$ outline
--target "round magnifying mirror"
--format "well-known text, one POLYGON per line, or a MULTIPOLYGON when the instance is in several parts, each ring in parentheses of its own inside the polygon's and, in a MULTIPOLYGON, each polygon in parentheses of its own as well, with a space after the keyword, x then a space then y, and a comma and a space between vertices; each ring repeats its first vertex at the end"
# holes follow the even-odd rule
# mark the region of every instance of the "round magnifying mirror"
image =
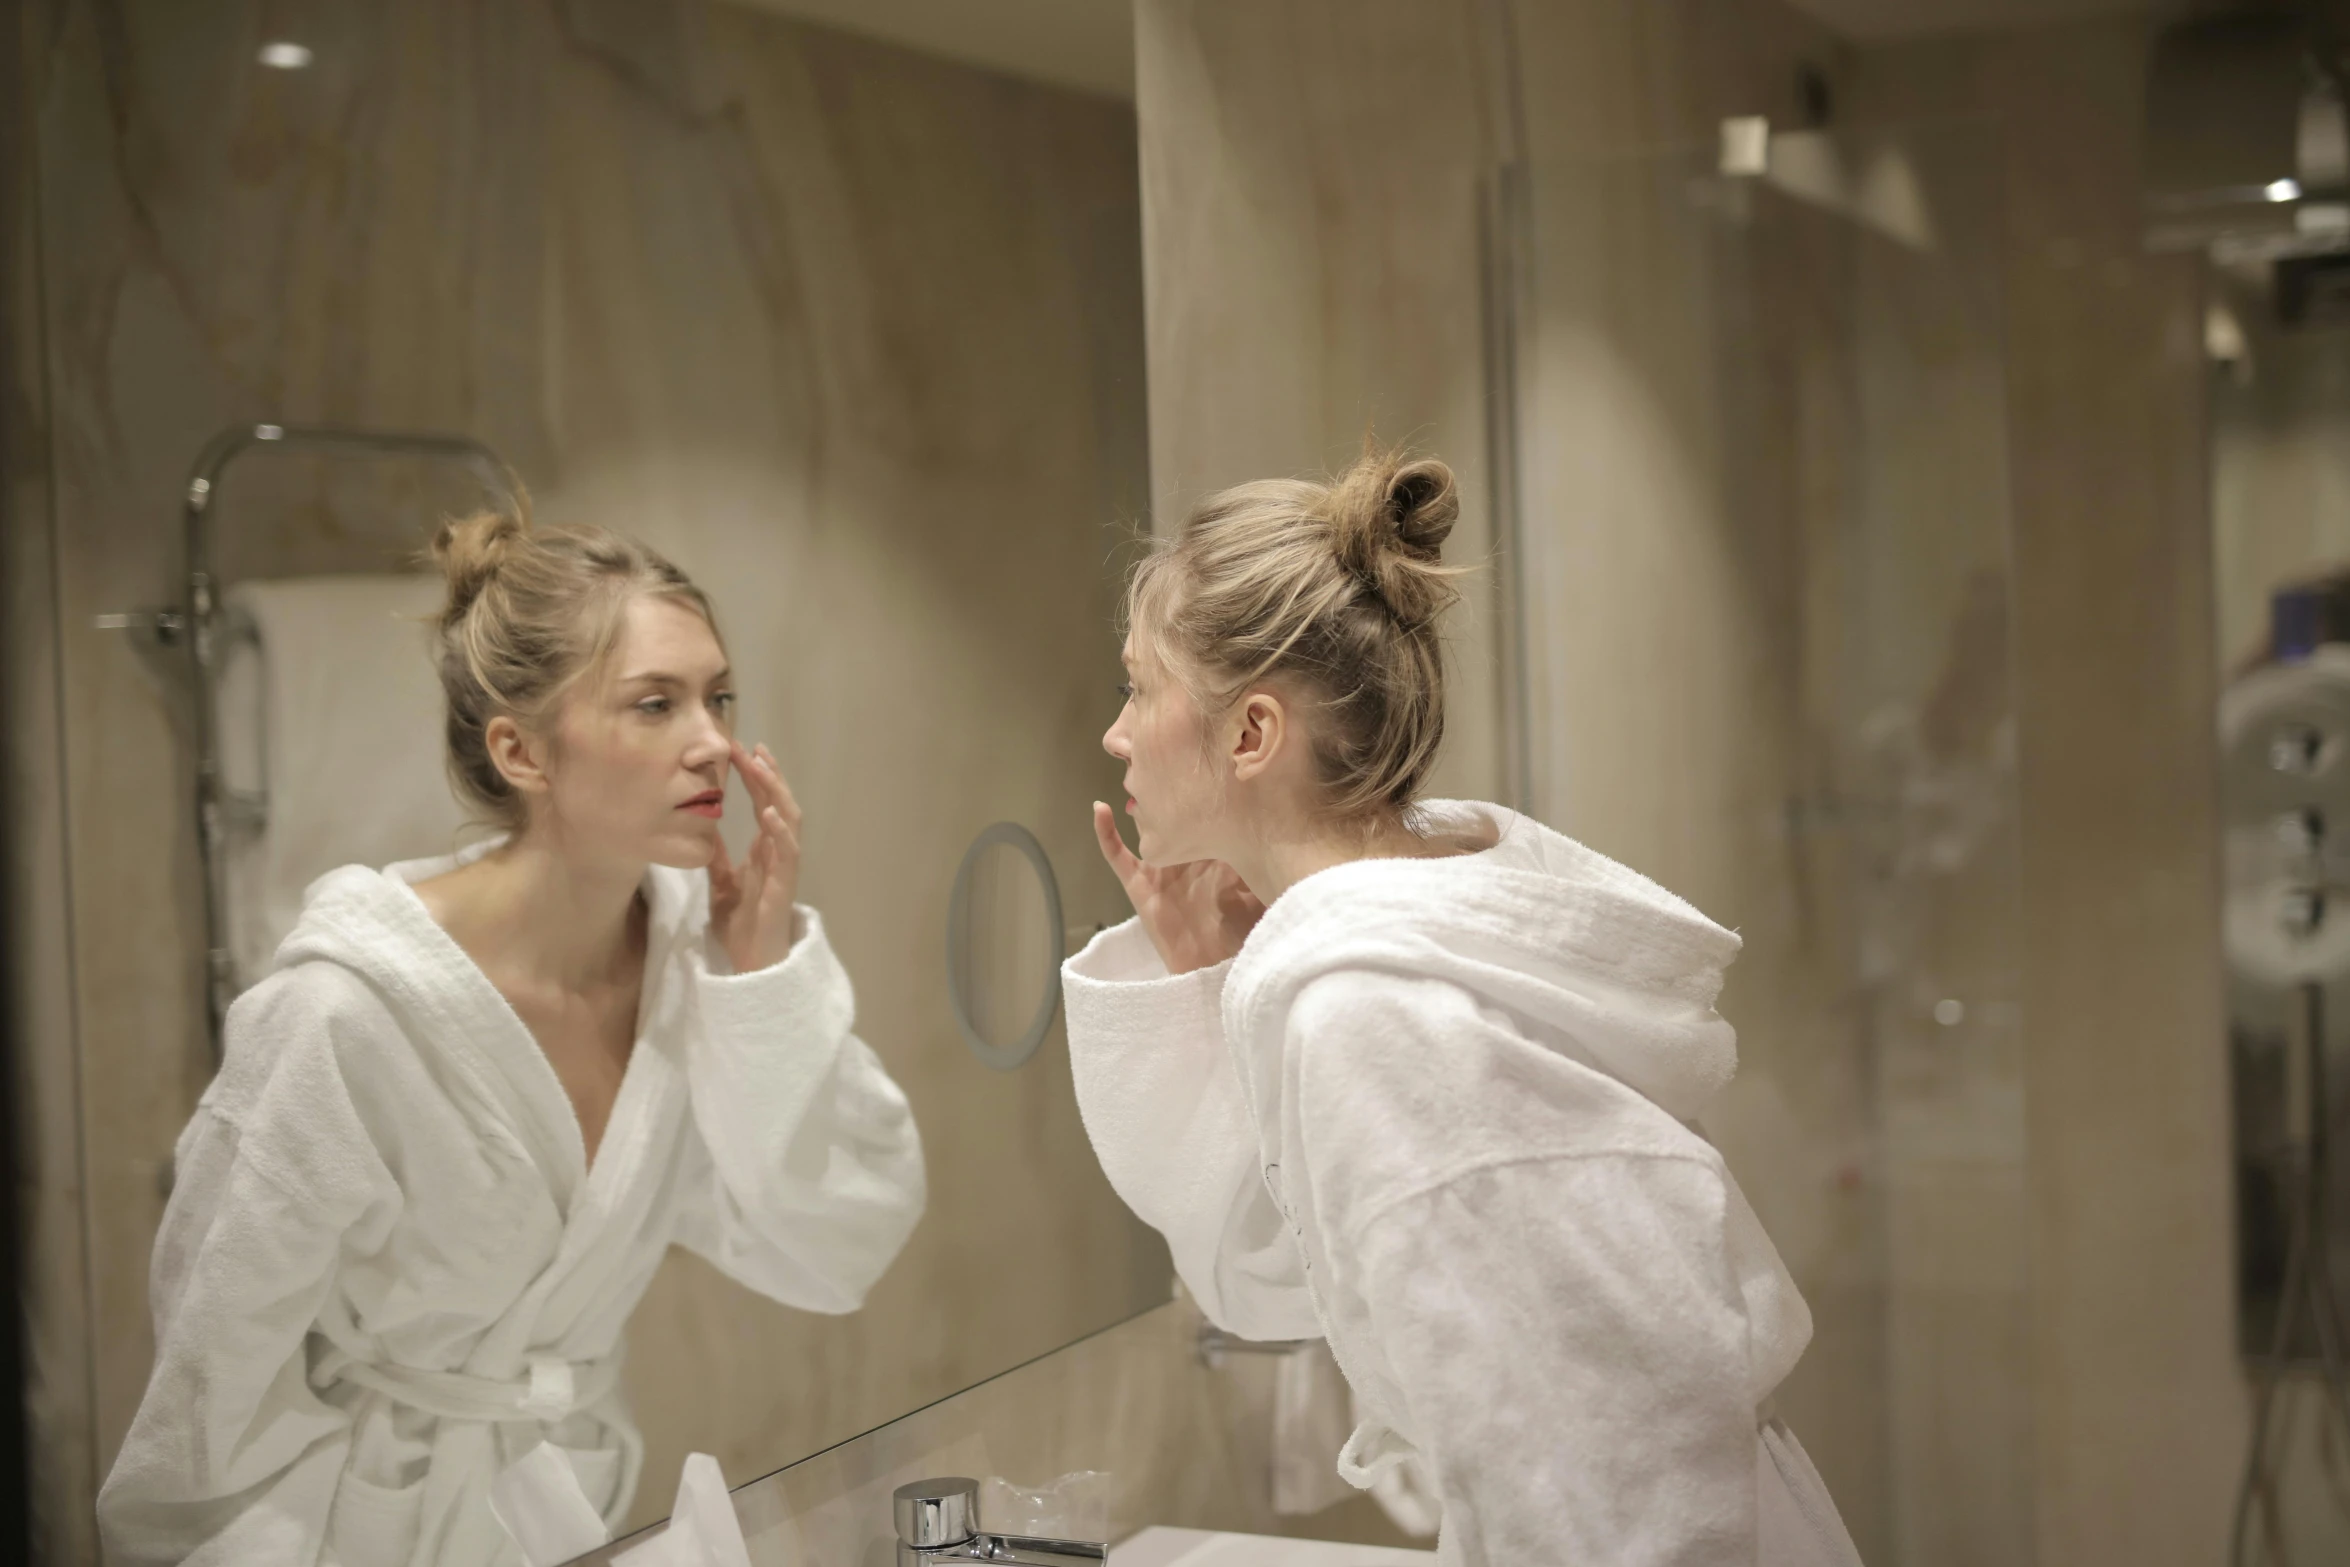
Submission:
POLYGON ((965 853, 950 898, 947 940, 949 992, 958 1027, 967 1045, 984 1064, 1009 1071, 1025 1063, 1042 1044, 1059 1006, 1064 937, 1060 896, 1050 863, 1038 839, 1017 823, 999 822, 981 831, 965 853))

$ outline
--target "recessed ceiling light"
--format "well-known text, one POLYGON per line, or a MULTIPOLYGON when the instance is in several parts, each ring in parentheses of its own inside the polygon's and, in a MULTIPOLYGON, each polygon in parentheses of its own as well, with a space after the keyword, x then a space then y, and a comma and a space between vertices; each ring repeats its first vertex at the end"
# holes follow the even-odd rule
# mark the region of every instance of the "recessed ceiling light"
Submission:
POLYGON ((2265 187, 2264 194, 2267 200, 2280 203, 2294 201, 2301 195, 2301 188, 2295 179, 2286 178, 2273 181, 2265 187))
POLYGON ((308 47, 292 41, 272 41, 261 45, 257 56, 259 63, 270 68, 282 70, 297 70, 305 68, 312 63, 313 53, 308 47))

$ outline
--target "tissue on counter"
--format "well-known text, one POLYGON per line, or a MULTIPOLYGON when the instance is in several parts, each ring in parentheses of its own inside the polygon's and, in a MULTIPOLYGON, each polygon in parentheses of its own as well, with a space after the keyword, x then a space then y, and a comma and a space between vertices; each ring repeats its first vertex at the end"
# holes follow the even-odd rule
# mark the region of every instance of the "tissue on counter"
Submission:
POLYGON ((693 1453, 684 1462, 672 1515, 664 1533, 613 1558, 613 1567, 751 1567, 747 1546, 718 1464, 709 1454, 693 1453))

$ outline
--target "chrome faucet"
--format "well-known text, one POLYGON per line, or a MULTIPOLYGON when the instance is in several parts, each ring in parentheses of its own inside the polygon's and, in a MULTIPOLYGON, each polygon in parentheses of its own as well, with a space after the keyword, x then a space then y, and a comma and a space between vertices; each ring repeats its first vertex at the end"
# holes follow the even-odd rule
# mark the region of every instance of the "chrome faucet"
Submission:
POLYGON ((898 1488, 893 1495, 893 1515, 898 1538, 897 1567, 927 1567, 931 1564, 991 1563, 1014 1567, 1100 1567, 1109 1560, 1106 1544, 984 1533, 979 1526, 976 1481, 961 1476, 921 1480, 898 1488))

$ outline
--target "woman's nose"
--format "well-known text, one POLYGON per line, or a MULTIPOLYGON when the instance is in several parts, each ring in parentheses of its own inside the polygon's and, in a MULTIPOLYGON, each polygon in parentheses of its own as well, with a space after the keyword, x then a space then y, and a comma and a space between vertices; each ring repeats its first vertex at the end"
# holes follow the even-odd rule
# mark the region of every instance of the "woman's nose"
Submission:
POLYGON ((1120 719, 1107 730, 1102 738, 1103 749, 1113 758, 1123 762, 1130 759, 1130 747, 1123 731, 1123 714, 1120 719))
POLYGON ((688 744, 685 760, 689 766, 698 766, 714 761, 722 762, 731 755, 732 741, 726 726, 713 715, 704 715, 688 744))

